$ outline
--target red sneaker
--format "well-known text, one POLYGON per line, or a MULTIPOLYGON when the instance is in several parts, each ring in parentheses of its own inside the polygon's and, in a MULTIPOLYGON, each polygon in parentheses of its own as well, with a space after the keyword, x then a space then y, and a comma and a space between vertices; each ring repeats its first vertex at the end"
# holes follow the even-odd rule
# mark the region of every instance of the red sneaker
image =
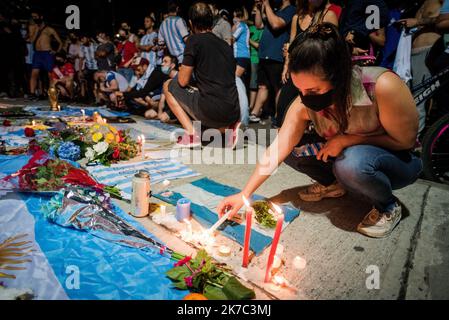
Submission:
POLYGON ((233 125, 232 125, 226 130, 232 130, 232 135, 229 136, 228 132, 226 135, 226 136, 228 140, 226 145, 227 147, 232 149, 233 150, 236 148, 239 141, 240 134, 241 122, 238 122, 233 125))
POLYGON ((184 134, 183 136, 179 137, 177 143, 175 147, 180 148, 193 148, 201 146, 201 141, 200 137, 196 135, 192 135, 184 134))

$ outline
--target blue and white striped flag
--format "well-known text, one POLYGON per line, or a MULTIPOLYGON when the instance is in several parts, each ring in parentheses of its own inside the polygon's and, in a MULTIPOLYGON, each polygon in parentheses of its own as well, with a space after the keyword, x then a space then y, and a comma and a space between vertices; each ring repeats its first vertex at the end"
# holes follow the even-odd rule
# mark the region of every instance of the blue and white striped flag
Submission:
POLYGON ((134 175, 141 170, 147 170, 150 174, 152 185, 157 184, 165 180, 174 180, 199 176, 199 174, 178 161, 170 159, 163 159, 159 160, 153 160, 136 163, 119 164, 115 164, 110 167, 100 166, 86 168, 94 178, 99 182, 103 184, 117 186, 122 192, 122 196, 126 199, 131 199, 132 189, 132 180, 134 175))

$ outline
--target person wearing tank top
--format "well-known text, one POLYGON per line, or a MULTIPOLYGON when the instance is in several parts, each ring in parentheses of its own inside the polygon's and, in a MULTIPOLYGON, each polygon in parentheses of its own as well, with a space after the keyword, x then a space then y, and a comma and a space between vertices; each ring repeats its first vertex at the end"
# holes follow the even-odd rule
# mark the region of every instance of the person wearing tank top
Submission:
POLYGON ((403 208, 392 192, 412 184, 417 180, 422 170, 422 162, 410 152, 415 144, 418 132, 418 115, 413 97, 407 85, 393 72, 379 67, 352 67, 350 51, 334 24, 323 23, 310 27, 302 36, 291 43, 289 51, 291 79, 299 94, 289 108, 277 138, 268 149, 241 193, 225 198, 218 207, 219 215, 231 211, 231 217, 238 212, 243 205, 242 196, 249 198, 283 162, 317 182, 298 193, 301 200, 307 202, 316 202, 328 198, 339 198, 350 192, 369 201, 374 207, 357 227, 358 232, 368 237, 383 238, 391 234, 401 221, 403 208), (296 147, 303 142, 304 134, 311 122, 321 142, 313 145, 318 154, 313 156, 306 152, 296 152, 296 147))

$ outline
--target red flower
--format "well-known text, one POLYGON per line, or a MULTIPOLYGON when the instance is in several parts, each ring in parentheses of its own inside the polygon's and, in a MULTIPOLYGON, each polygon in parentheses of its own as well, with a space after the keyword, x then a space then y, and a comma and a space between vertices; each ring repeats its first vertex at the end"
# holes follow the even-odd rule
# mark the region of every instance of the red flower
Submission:
POLYGON ((8 127, 12 126, 11 125, 11 121, 7 120, 4 120, 3 122, 3 126, 8 127))
POLYGON ((115 148, 113 155, 112 154, 113 159, 119 159, 120 157, 120 152, 119 148, 115 148))
POLYGON ((25 136, 28 137, 34 137, 35 135, 35 131, 31 128, 27 127, 26 129, 25 127, 24 133, 25 131, 25 136))
POLYGON ((185 265, 186 264, 191 261, 192 257, 189 256, 185 258, 184 259, 177 262, 174 266, 176 267, 180 267, 185 265))
POLYGON ((91 187, 101 190, 103 190, 104 186, 105 185, 99 184, 95 181, 95 180, 91 178, 87 172, 83 170, 75 168, 70 168, 68 174, 64 177, 62 178, 65 183, 84 186, 91 187))
POLYGON ((184 278, 184 281, 187 286, 187 287, 192 288, 193 286, 193 277, 192 276, 184 278))
POLYGON ((28 151, 32 154, 36 153, 37 152, 42 150, 40 146, 38 145, 36 141, 35 142, 34 140, 29 143, 28 151))

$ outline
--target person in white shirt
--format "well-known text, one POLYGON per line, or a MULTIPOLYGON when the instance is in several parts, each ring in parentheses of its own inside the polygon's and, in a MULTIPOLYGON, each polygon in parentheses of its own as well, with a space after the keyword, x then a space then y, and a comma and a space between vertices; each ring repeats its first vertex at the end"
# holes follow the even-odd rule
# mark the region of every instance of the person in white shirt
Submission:
POLYGON ((155 32, 154 27, 155 22, 151 16, 147 16, 144 21, 146 33, 141 39, 138 48, 141 52, 141 57, 149 61, 151 66, 156 66, 157 62, 158 38, 157 32, 155 32))

